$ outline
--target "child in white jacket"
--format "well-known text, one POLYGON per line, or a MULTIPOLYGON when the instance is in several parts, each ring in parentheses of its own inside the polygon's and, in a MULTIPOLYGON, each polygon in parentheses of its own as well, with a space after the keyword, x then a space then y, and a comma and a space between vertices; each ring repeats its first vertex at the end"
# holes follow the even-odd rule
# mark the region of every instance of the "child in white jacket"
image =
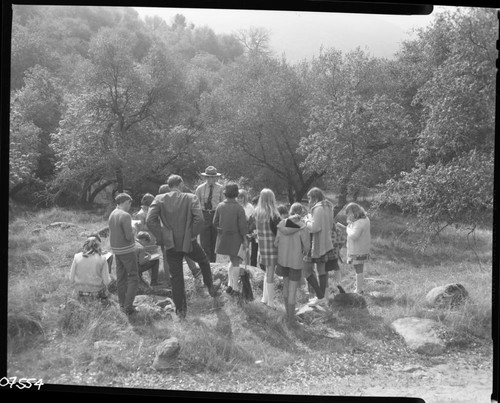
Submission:
POLYGON ((276 237, 274 242, 278 252, 277 269, 275 274, 283 276, 283 295, 288 324, 292 326, 296 324, 295 310, 297 289, 301 278, 303 264, 303 257, 309 250, 310 246, 309 237, 309 233, 305 225, 301 220, 303 213, 303 206, 299 203, 293 203, 290 209, 290 216, 284 219, 278 224, 276 237))
POLYGON ((345 226, 347 234, 347 264, 352 264, 356 272, 356 287, 354 292, 359 293, 363 293, 364 283, 364 265, 370 258, 371 237, 370 228, 370 221, 364 209, 356 203, 349 203, 346 207, 345 211, 347 216, 347 226, 345 226))

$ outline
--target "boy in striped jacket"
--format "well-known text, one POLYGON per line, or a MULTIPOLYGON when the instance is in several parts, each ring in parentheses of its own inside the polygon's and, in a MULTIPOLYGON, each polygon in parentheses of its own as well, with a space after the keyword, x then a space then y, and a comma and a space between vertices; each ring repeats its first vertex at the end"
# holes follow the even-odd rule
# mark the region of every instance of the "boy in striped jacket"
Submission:
POLYGON ((111 213, 108 220, 110 239, 110 246, 112 251, 116 258, 117 290, 120 307, 127 315, 134 314, 136 310, 133 305, 137 290, 139 277, 137 260, 135 248, 135 242, 134 231, 132 227, 132 219, 129 213, 132 201, 131 196, 125 193, 120 193, 115 197, 116 207, 111 213))

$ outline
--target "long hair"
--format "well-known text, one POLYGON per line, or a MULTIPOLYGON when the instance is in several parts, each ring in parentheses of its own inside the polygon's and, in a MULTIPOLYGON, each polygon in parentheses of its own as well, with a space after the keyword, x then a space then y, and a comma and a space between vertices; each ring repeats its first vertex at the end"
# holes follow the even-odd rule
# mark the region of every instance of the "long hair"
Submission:
POLYGON ((277 208, 275 196, 274 192, 270 188, 265 188, 261 190, 260 195, 255 211, 256 220, 263 222, 268 220, 274 216, 280 216, 277 208))
POLYGON ((350 212, 352 215, 355 221, 356 220, 362 218, 367 218, 367 213, 359 204, 352 202, 347 205, 345 211, 348 216, 350 212))
POLYGON ((307 196, 311 198, 312 201, 311 206, 311 207, 318 202, 325 200, 325 196, 322 190, 316 187, 312 187, 307 193, 307 196))
POLYGON ((97 238, 95 237, 90 237, 84 242, 83 247, 83 251, 82 253, 84 257, 88 257, 89 255, 96 254, 101 255, 102 253, 101 244, 97 238))

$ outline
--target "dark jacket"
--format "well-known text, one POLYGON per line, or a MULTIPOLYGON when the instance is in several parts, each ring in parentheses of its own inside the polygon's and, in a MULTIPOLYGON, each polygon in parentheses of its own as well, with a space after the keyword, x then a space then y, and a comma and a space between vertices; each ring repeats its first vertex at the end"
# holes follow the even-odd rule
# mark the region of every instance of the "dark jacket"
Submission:
POLYGON ((237 255, 240 247, 248 231, 248 226, 244 209, 235 199, 226 199, 217 206, 214 217, 213 222, 217 230, 216 253, 224 255, 237 255))
POLYGON ((189 193, 183 193, 177 190, 174 190, 164 194, 157 195, 151 205, 147 214, 146 223, 149 229, 157 239, 158 243, 164 245, 167 250, 174 248, 175 251, 181 251, 187 253, 192 251, 192 240, 201 232, 204 222, 200 204, 197 197, 193 194, 189 193))

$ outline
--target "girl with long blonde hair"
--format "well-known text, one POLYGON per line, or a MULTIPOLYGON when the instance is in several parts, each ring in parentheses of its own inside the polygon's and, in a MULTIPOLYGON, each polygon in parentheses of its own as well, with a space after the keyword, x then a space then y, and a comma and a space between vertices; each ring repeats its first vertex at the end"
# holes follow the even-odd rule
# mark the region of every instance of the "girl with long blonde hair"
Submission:
POLYGON ((274 286, 274 273, 278 255, 277 248, 274 243, 277 232, 277 226, 281 218, 277 208, 276 198, 274 192, 268 188, 261 189, 259 200, 255 209, 255 216, 258 242, 261 267, 265 267, 265 276, 263 288, 263 294, 261 302, 271 307, 274 307, 274 297, 275 293, 274 286))

